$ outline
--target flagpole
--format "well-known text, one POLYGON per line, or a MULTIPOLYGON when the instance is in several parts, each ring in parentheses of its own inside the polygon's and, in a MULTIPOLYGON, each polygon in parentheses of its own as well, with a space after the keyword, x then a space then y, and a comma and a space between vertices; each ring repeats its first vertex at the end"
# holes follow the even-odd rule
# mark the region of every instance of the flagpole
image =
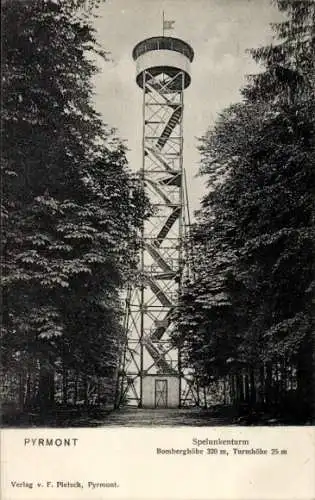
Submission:
POLYGON ((164 9, 162 12, 162 35, 164 38, 164 9))

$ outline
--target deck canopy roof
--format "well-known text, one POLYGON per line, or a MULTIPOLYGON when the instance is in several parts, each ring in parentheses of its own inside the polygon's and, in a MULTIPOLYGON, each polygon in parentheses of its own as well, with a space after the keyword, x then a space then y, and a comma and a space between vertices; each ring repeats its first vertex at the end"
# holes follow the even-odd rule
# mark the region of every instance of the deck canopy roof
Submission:
POLYGON ((190 45, 182 40, 177 38, 161 36, 154 37, 148 38, 138 43, 134 48, 132 54, 133 59, 136 60, 140 56, 147 52, 157 50, 169 50, 178 52, 184 55, 192 62, 194 57, 194 52, 190 45))

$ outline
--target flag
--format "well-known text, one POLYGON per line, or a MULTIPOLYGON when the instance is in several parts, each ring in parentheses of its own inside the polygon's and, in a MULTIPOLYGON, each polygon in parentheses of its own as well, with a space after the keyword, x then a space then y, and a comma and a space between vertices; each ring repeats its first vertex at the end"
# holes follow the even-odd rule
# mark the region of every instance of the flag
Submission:
POLYGON ((164 20, 163 23, 163 30, 169 30, 173 29, 173 25, 175 22, 175 20, 164 20))

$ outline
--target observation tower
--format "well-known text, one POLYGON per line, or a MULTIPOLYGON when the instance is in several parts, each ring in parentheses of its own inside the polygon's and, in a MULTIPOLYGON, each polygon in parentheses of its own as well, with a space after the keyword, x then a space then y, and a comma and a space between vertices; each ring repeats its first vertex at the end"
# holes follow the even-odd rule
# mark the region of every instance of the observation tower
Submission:
POLYGON ((186 260, 185 233, 188 223, 187 219, 188 209, 187 194, 183 164, 183 126, 184 92, 191 82, 190 65, 194 57, 194 52, 190 45, 180 39, 166 36, 157 36, 140 41, 134 48, 132 55, 136 65, 136 82, 142 93, 142 160, 141 177, 145 191, 150 200, 153 209, 150 218, 146 220, 142 232, 139 277, 138 284, 128 291, 125 320, 126 346, 121 366, 119 382, 119 403, 145 408, 176 408, 197 403, 192 381, 182 368, 180 347, 174 347, 170 341, 170 336, 175 327, 172 317, 187 269, 186 260))

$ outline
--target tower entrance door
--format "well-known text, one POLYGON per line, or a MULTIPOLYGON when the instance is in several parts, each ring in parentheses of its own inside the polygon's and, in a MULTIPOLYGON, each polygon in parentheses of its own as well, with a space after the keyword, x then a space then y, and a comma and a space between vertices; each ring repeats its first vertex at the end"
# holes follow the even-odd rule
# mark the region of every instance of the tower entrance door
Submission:
POLYGON ((155 381, 155 407, 158 408, 166 408, 167 406, 168 392, 168 385, 167 380, 158 379, 156 380, 155 381))

